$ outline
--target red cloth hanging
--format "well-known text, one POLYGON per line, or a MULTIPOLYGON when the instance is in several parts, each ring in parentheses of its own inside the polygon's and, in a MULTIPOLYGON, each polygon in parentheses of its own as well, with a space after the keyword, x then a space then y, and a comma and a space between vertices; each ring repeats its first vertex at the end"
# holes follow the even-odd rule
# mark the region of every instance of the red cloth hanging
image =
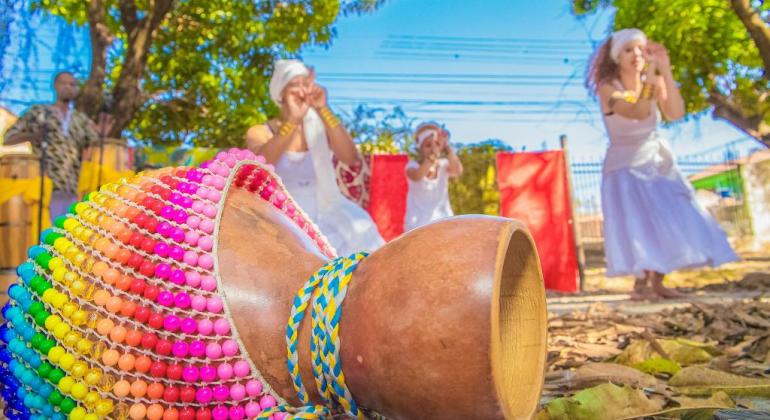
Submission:
POLYGON ((522 221, 527 225, 535 241, 542 267, 546 289, 572 292, 578 290, 578 270, 571 213, 571 208, 564 155, 562 151, 515 153, 506 152, 497 154, 497 179, 500 192, 501 215, 522 221))
POLYGON ((369 204, 368 211, 377 226, 380 233, 386 241, 390 241, 404 232, 404 221, 408 188, 405 171, 409 156, 404 155, 374 154, 371 158, 371 177, 369 185, 369 204))

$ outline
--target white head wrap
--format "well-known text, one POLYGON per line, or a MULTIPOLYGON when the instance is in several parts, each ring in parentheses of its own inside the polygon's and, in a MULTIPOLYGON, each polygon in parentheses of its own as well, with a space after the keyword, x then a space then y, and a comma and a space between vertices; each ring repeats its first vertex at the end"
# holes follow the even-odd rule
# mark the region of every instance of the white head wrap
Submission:
POLYGON ((310 70, 300 60, 278 60, 275 65, 273 75, 270 82, 269 89, 270 95, 274 102, 280 105, 282 101, 282 93, 287 84, 294 78, 302 76, 307 76, 310 74, 310 70))
POLYGON ((619 56, 623 48, 627 43, 635 40, 644 43, 648 42, 646 36, 640 29, 633 28, 619 30, 613 33, 611 37, 612 43, 610 53, 611 58, 617 63, 619 59, 619 56))
POLYGON ((437 123, 432 121, 421 123, 414 131, 419 134, 415 137, 416 143, 416 147, 419 148, 423 142, 432 136, 438 134, 441 126, 437 123))

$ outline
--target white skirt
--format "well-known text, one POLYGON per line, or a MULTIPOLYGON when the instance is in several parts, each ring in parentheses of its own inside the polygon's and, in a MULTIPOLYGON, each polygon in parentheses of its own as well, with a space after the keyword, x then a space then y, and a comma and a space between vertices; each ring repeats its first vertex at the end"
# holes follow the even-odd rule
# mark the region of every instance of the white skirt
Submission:
POLYGON ((716 266, 739 259, 728 242, 725 233, 707 211, 700 206, 696 200, 691 185, 677 169, 671 170, 667 176, 648 173, 634 169, 624 168, 604 174, 602 182, 602 206, 604 217, 605 252, 607 263, 607 276, 617 276, 632 275, 643 278, 645 269, 665 274, 680 269, 708 266, 716 266))

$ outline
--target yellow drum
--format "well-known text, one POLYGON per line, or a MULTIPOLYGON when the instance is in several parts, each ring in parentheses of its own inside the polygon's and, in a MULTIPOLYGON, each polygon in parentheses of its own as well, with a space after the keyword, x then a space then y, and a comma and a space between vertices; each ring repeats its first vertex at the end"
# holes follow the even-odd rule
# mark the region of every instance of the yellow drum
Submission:
POLYGON ((133 175, 134 152, 123 139, 105 139, 102 149, 98 142, 94 142, 88 148, 84 150, 82 167, 79 181, 78 192, 82 195, 90 191, 97 190, 99 186, 133 175))
MULTIPOLYGON (((25 260, 26 249, 34 244, 33 224, 37 215, 37 207, 24 199, 24 192, 17 188, 12 191, 4 188, 6 194, 0 193, 0 268, 13 268, 25 260)), ((29 187, 35 188, 32 184, 35 179, 39 179, 39 161, 35 155, 18 153, 0 156, 0 185, 18 184, 22 181, 30 181, 29 187)))

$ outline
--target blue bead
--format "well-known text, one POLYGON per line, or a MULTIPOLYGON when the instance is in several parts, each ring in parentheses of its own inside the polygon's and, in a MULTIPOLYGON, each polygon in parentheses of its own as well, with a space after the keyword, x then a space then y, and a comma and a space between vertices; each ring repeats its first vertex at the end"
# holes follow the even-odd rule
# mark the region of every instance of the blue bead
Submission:
POLYGON ((35 329, 29 326, 25 326, 23 333, 21 334, 24 339, 24 340, 29 342, 35 334, 35 329))
POLYGON ((45 251, 43 247, 38 245, 34 245, 28 249, 28 256, 33 259, 36 259, 39 254, 45 251))
POLYGON ((15 398, 15 396, 14 391, 13 391, 9 389, 2 389, 4 390, 0 391, 0 396, 8 403, 15 398))
MULTIPOLYGON (((16 272, 19 277, 22 277, 23 281, 25 278, 25 275, 31 278, 35 274, 34 264, 30 262, 25 262, 18 266, 16 272)), ((37 254, 34 255, 37 256, 37 254)), ((31 252, 31 247, 30 250, 31 252)))
POLYGON ((47 383, 46 383, 42 385, 42 386, 38 388, 38 392, 42 397, 47 399, 53 391, 54 389, 52 385, 47 383))
POLYGON ((32 303, 33 303, 31 299, 24 298, 26 299, 19 299, 19 301, 20 305, 25 312, 27 312, 29 309, 32 303))
POLYGON ((20 365, 18 361, 15 359, 8 363, 8 367, 11 372, 15 374, 16 369, 18 369, 19 365, 20 365))
POLYGON ((64 414, 59 412, 55 412, 51 417, 51 420, 66 420, 66 418, 64 414))
POLYGON ((41 410, 44 417, 45 418, 51 418, 51 417, 55 412, 54 407, 50 404, 45 404, 41 410))
POLYGON ((25 398, 25 397, 28 393, 25 387, 20 387, 17 389, 16 396, 17 398, 21 399, 25 398))
POLYGON ((30 393, 29 393, 24 397, 23 401, 25 406, 30 408, 34 408, 34 394, 30 393))
POLYGON ((27 368, 20 378, 23 383, 31 386, 33 382, 35 377, 36 377, 34 372, 28 369, 27 368))
POLYGON ((40 242, 45 242, 45 239, 47 235, 54 232, 54 230, 53 228, 50 228, 43 230, 40 235, 40 242))
POLYGON ((5 327, 5 328, 2 334, 3 334, 3 341, 7 343, 16 338, 16 334, 15 333, 12 329, 5 327))
POLYGON ((29 364, 35 369, 36 369, 40 366, 41 362, 41 358, 39 354, 37 352, 33 351, 30 357, 27 359, 29 364))

